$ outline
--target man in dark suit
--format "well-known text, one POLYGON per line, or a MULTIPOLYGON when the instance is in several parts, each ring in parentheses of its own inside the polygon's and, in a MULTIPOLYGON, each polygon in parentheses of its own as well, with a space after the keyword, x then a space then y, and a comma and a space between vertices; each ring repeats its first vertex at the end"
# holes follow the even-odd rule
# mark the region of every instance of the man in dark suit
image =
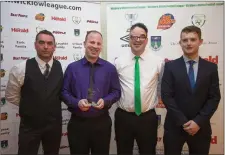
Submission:
POLYGON ((183 51, 183 56, 175 60, 166 63, 165 66, 161 89, 162 95, 162 100, 166 107, 167 111, 164 127, 164 140, 165 154, 181 154, 182 148, 185 142, 187 142, 190 154, 208 154, 209 152, 212 131, 211 130, 210 120, 217 108, 221 97, 220 98, 219 80, 218 76, 217 65, 201 58, 198 54, 199 47, 203 41, 201 38, 201 29, 195 26, 188 26, 183 28, 180 35, 180 45, 183 51))

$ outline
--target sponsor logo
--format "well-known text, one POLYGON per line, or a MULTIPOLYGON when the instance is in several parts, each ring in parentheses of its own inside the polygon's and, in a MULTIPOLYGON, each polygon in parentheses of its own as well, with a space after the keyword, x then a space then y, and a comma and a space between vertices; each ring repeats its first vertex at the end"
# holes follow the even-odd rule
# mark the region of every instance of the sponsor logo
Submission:
POLYGON ((43 30, 47 30, 44 28, 39 26, 37 27, 36 28, 36 32, 38 33, 43 30))
POLYGON ((16 48, 26 48, 25 43, 24 41, 16 41, 15 49, 16 48))
POLYGON ((17 17, 22 17, 27 18, 28 16, 29 15, 17 14, 11 13, 10 16, 17 17))
POLYGON ((87 23, 93 23, 97 24, 99 22, 97 21, 91 20, 87 20, 87 23))
POLYGON ((169 13, 162 15, 159 20, 158 23, 157 29, 160 29, 165 30, 170 28, 175 23, 175 19, 173 15, 169 13))
POLYGON ((153 51, 156 51, 160 50, 162 46, 161 45, 161 36, 151 36, 151 47, 153 51))
POLYGON ((10 131, 9 133, 9 128, 2 128, 1 131, 1 135, 9 135, 10 131))
POLYGON ((129 35, 130 34, 126 35, 120 38, 120 40, 123 40, 121 41, 128 42, 125 44, 121 44, 121 47, 130 47, 129 43, 128 45, 129 41, 130 38, 129 35))
POLYGON ((161 115, 157 115, 158 124, 158 128, 160 128, 161 124, 161 115))
POLYGON ((72 43, 74 49, 82 49, 82 43, 72 43))
POLYGON ((5 149, 6 148, 8 147, 8 140, 2 140, 1 143, 1 148, 5 149))
POLYGON ((79 36, 80 34, 80 29, 74 29, 74 34, 75 36, 79 36))
POLYGON ((2 97, 1 100, 1 106, 2 106, 6 104, 6 100, 5 97, 2 97))
POLYGON ((14 32, 28 33, 30 31, 28 29, 24 28, 23 29, 19 28, 11 28, 11 31, 14 32))
POLYGON ((5 76, 5 72, 7 72, 3 69, 1 69, 0 72, 1 77, 4 77, 5 76))
POLYGON ((211 56, 210 56, 206 58, 203 58, 208 61, 213 63, 218 64, 218 56, 215 56, 214 58, 211 56))
POLYGON ((191 20, 193 25, 198 27, 202 27, 205 23, 206 19, 206 16, 203 14, 194 14, 193 16, 192 14, 191 20))
POLYGON ((60 17, 58 17, 52 16, 51 19, 57 21, 66 21, 66 18, 60 17))
POLYGON ((217 144, 217 136, 213 136, 212 138, 211 136, 211 144, 217 144))
POLYGON ((62 133, 62 136, 67 136, 68 134, 68 132, 64 132, 66 133, 62 133))
POLYGON ((53 31, 53 34, 66 34, 66 32, 58 31, 53 31))
POLYGON ((124 41, 129 43, 130 38, 129 35, 130 34, 126 35, 120 38, 120 40, 124 41))
POLYGON ((53 56, 54 59, 59 60, 67 60, 67 56, 53 56))
POLYGON ((15 57, 14 55, 13 60, 26 60, 30 58, 31 57, 21 57, 23 56, 19 57, 15 57))
POLYGON ((35 16, 35 20, 42 21, 46 20, 45 19, 45 15, 42 13, 37 14, 35 16))
MULTIPOLYGON (((130 23, 130 27, 125 31, 129 33, 130 32, 130 28, 133 24, 133 22, 137 19, 138 15, 137 13, 130 12, 126 12, 128 13, 125 13, 125 19, 130 23)), ((130 47, 129 43, 128 45, 130 38, 129 34, 128 34, 124 36, 119 39, 123 41, 127 43, 125 44, 121 44, 121 47, 130 47)))
POLYGON ((1 26, 0 24, 0 32, 2 32, 3 28, 2 24, 1 26))
POLYGON ((8 113, 7 112, 3 112, 2 114, 1 112, 1 120, 7 120, 8 116, 8 113))
MULTIPOLYGON (((130 23, 130 27, 132 26, 134 21, 137 19, 138 15, 139 14, 135 13, 127 12, 125 15, 126 20, 130 23)), ((130 32, 130 28, 129 28, 128 27, 127 32, 130 32)))
POLYGON ((60 42, 56 43, 56 48, 61 49, 63 49, 69 44, 65 42, 59 43, 60 42))
POLYGON ((79 24, 81 22, 81 18, 76 16, 74 16, 73 15, 72 20, 75 24, 79 24))

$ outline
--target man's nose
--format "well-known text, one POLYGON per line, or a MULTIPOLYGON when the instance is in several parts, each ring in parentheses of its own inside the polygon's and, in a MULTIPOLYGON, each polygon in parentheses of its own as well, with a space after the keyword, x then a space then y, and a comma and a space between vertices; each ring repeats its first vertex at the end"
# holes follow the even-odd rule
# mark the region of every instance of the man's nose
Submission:
POLYGON ((44 48, 48 48, 48 44, 46 42, 44 45, 44 48))

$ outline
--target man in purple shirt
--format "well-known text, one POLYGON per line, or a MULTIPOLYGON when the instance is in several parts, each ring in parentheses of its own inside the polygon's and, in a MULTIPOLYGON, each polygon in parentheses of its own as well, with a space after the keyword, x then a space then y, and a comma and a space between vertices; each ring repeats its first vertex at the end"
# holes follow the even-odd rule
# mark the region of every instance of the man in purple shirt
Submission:
POLYGON ((63 100, 68 107, 68 110, 72 113, 71 118, 68 125, 68 138, 70 149, 71 154, 88 154, 91 150, 91 154, 109 154, 109 150, 111 133, 111 128, 112 122, 108 110, 112 105, 114 103, 118 101, 121 95, 121 90, 117 72, 115 67, 110 63, 98 57, 102 49, 102 36, 100 32, 92 30, 94 31, 88 31, 84 42, 85 52, 85 56, 80 60, 69 64, 65 72, 64 79, 64 83, 62 91, 62 96, 63 100))

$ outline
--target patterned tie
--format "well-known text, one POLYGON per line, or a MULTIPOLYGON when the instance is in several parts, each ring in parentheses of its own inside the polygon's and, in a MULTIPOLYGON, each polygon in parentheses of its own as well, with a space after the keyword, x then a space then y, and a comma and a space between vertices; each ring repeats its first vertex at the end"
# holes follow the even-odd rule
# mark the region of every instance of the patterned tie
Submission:
POLYGON ((191 86, 192 90, 194 89, 195 85, 195 80, 194 73, 193 64, 196 62, 192 60, 190 60, 189 62, 188 60, 189 66, 189 70, 188 74, 191 86))
POLYGON ((46 63, 46 70, 44 71, 44 75, 46 79, 48 78, 49 74, 49 68, 50 68, 49 64, 46 63))
POLYGON ((135 61, 136 59, 135 66, 135 83, 134 87, 135 87, 134 93, 135 99, 135 113, 139 116, 141 113, 141 99, 140 84, 140 76, 139 65, 139 61, 138 61, 140 57, 139 56, 135 56, 135 61))

